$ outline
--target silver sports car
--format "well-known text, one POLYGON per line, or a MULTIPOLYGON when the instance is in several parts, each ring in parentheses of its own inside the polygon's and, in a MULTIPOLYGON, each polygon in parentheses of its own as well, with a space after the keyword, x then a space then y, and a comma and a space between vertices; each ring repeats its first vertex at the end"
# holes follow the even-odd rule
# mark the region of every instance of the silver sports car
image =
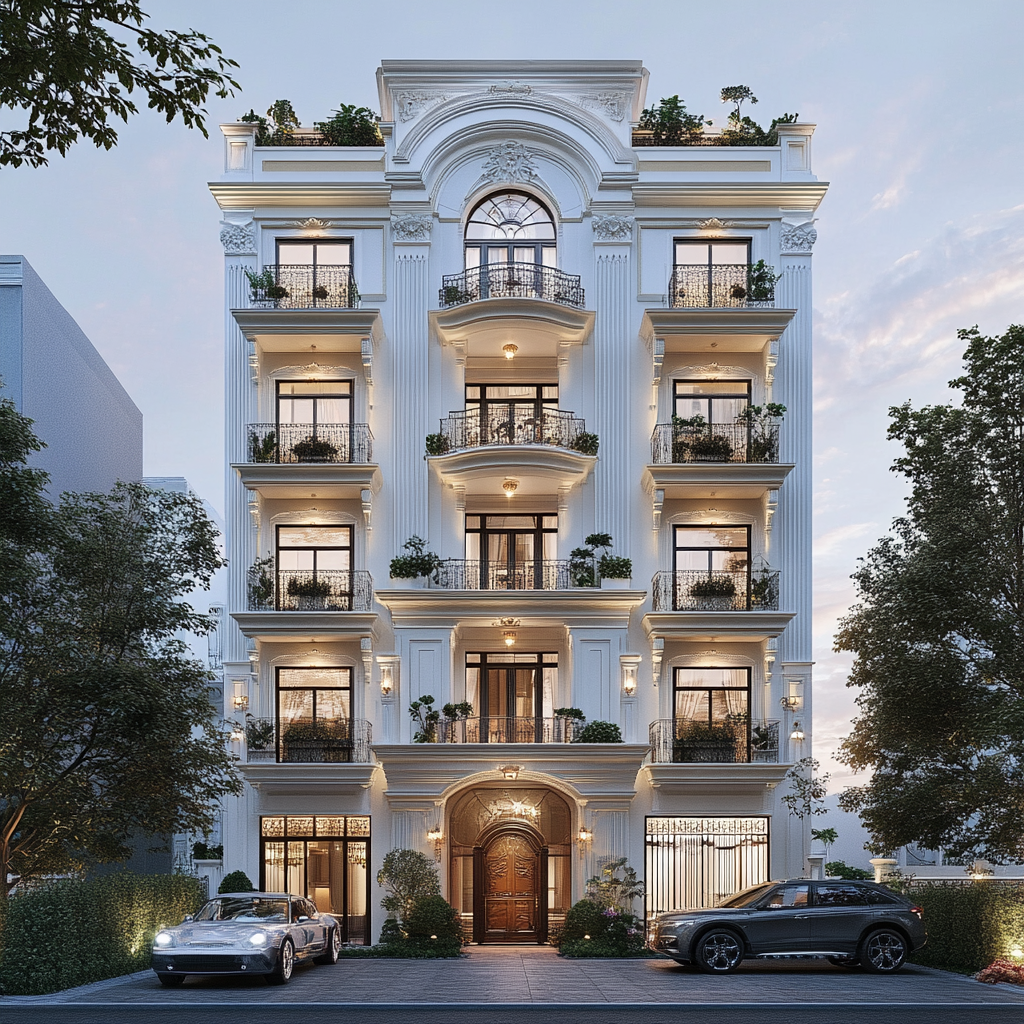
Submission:
POLYGON ((300 896, 281 893, 250 892, 218 895, 207 902, 194 917, 186 916, 180 926, 163 929, 155 935, 151 965, 164 987, 180 986, 187 975, 217 975, 241 973, 263 975, 269 984, 283 984, 289 981, 297 962, 310 959, 319 964, 335 964, 339 956, 341 933, 339 922, 332 916, 318 912, 312 902, 300 896))

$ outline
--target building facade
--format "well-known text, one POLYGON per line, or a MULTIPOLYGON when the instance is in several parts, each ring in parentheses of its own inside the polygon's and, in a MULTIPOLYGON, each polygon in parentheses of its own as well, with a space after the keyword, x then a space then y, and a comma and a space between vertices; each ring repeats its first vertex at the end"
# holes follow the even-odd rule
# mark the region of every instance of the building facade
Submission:
POLYGON ((347 942, 374 941, 383 921, 375 875, 388 850, 411 847, 437 858, 444 890, 477 941, 542 941, 605 863, 625 857, 647 881, 647 912, 703 904, 764 878, 805 873, 808 830, 780 801, 788 769, 810 751, 811 256, 814 213, 826 190, 811 174, 811 124, 782 125, 776 147, 646 146, 634 129, 645 103, 647 72, 637 61, 481 62, 385 61, 378 72, 384 147, 325 147, 301 132, 288 146, 256 147, 254 125, 224 124, 225 174, 210 187, 220 208, 226 271, 228 613, 224 642, 225 701, 247 790, 224 811, 225 870, 244 869, 258 886, 303 892, 344 919, 347 942))

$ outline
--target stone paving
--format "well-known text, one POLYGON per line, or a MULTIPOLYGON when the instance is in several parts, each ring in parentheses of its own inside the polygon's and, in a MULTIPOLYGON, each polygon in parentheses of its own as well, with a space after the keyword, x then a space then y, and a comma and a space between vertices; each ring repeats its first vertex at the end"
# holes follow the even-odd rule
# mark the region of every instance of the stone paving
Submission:
POLYGON ((379 1004, 410 1003, 661 1004, 879 1004, 1024 1004, 1024 987, 986 985, 957 975, 910 965, 894 976, 878 976, 836 968, 821 959, 748 961, 729 977, 712 977, 665 959, 639 960, 566 960, 549 947, 470 947, 468 955, 457 961, 341 960, 336 967, 302 967, 286 987, 269 987, 259 978, 189 978, 181 989, 165 990, 151 972, 110 980, 51 996, 3 999, 3 1004, 178 1004, 379 1004))

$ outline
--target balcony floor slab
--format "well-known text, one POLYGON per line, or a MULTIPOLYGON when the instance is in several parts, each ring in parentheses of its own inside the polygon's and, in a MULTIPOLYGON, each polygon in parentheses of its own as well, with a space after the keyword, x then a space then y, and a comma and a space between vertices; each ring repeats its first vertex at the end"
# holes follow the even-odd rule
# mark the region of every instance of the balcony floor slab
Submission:
POLYGON ((646 491, 663 490, 665 498, 715 497, 722 498, 758 498, 768 491, 779 489, 795 466, 791 464, 773 463, 701 463, 668 463, 648 464, 644 469, 642 481, 646 491))
POLYGON ((300 638, 320 642, 347 638, 354 639, 374 636, 378 615, 372 612, 271 611, 251 611, 231 613, 242 633, 261 642, 292 642, 300 638))
POLYGON ((663 338, 666 352, 761 352, 769 342, 781 337, 797 311, 775 308, 729 308, 713 309, 691 308, 650 308, 645 311, 641 336, 663 338))
POLYGON ((303 764, 267 762, 263 763, 241 763, 240 771, 249 783, 260 792, 261 799, 277 797, 304 796, 312 792, 319 794, 355 795, 371 786, 375 772, 379 770, 379 765, 373 762, 357 763, 303 764))
POLYGON ((667 612, 648 612, 643 619, 643 624, 648 637, 670 640, 706 641, 711 642, 737 640, 762 641, 779 636, 794 617, 795 613, 771 611, 671 611, 667 612))
POLYGON ((380 329, 380 311, 376 309, 273 309, 248 308, 231 310, 232 315, 244 336, 255 343, 262 352, 301 352, 310 355, 310 345, 315 345, 317 353, 340 352, 361 352, 361 338, 378 336, 380 329))
POLYGON ((501 496, 501 481, 507 477, 518 479, 517 496, 554 494, 563 489, 570 489, 584 483, 598 460, 596 456, 588 456, 560 446, 539 445, 489 445, 463 449, 440 456, 428 457, 427 461, 442 483, 471 495, 501 496))
POLYGON ((256 491, 266 498, 360 498, 362 490, 367 489, 375 493, 380 489, 382 480, 379 465, 371 463, 244 463, 231 464, 248 490, 256 491))

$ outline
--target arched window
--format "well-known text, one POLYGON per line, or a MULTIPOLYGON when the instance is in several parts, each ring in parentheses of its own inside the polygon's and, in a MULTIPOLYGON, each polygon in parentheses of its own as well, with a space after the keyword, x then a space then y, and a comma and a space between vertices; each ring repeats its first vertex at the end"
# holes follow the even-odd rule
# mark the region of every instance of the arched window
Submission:
POLYGON ((522 263, 534 263, 552 267, 556 265, 556 237, 554 220, 548 209, 536 199, 524 193, 512 191, 505 191, 488 196, 475 207, 466 225, 466 269, 483 265, 509 262, 522 263))

